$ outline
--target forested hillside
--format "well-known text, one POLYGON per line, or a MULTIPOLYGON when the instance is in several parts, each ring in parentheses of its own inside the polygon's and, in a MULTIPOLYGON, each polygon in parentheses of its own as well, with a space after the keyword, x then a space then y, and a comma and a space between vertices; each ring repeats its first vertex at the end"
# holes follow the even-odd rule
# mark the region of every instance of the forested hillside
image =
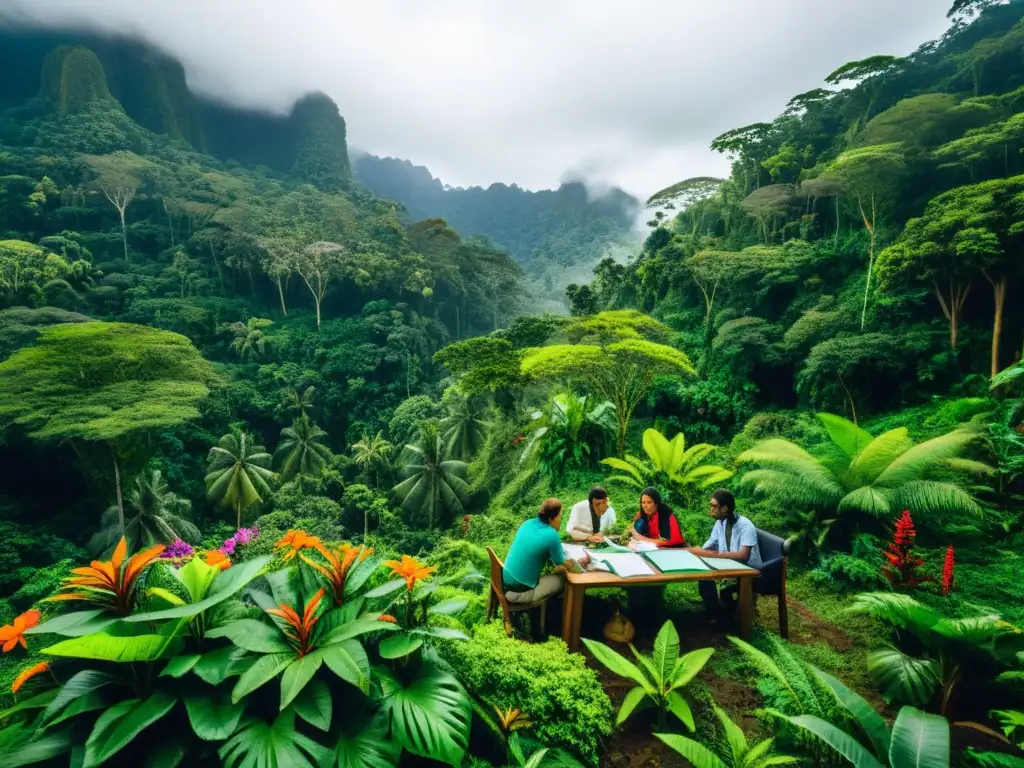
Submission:
POLYGON ((447 187, 426 168, 404 160, 361 154, 353 159, 353 170, 357 179, 379 195, 401 201, 413 219, 439 216, 464 235, 482 235, 504 249, 523 266, 534 293, 547 300, 540 309, 560 310, 561 292, 568 283, 585 280, 596 263, 606 256, 624 263, 641 239, 635 229, 640 206, 637 200, 616 187, 599 197, 593 195, 582 182, 565 182, 556 190, 530 191, 513 184, 495 183, 485 189, 481 187, 447 187))
POLYGON ((637 214, 625 194, 591 200, 581 183, 535 194, 513 186, 453 190, 406 161, 363 157, 350 166, 344 119, 328 97, 310 94, 277 118, 212 104, 189 93, 180 65, 136 42, 39 31, 6 32, 0 42, 0 286, 0 704, 0 765, 290 766, 689 766, 927 768, 1024 766, 1024 396, 1024 307, 1024 0, 955 0, 947 34, 910 54, 836 63, 819 88, 794 96, 781 116, 721 134, 711 145, 733 161, 729 179, 686 178, 649 198, 649 233, 627 260, 606 254, 637 214), (569 564, 542 611, 507 612, 503 602, 532 599, 491 560, 508 557, 518 530, 537 533, 554 565, 563 555, 544 523, 607 562, 569 564), (542 313, 523 287, 539 282, 548 291, 562 284, 570 315, 542 313), (639 587, 607 564, 610 541, 653 576, 639 587), (676 555, 690 564, 662 571, 655 555, 676 555), (568 508, 584 499, 582 531, 568 508))

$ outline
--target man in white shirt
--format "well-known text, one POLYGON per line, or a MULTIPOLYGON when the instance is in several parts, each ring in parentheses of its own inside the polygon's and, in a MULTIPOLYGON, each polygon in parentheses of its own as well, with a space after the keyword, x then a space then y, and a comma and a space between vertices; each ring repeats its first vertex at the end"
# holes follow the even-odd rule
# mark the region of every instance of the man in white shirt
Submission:
POLYGON ((616 518, 615 510, 611 507, 608 493, 603 487, 595 486, 590 489, 587 499, 574 504, 571 510, 567 528, 570 537, 576 541, 586 541, 596 543, 603 542, 606 534, 613 528, 616 518))

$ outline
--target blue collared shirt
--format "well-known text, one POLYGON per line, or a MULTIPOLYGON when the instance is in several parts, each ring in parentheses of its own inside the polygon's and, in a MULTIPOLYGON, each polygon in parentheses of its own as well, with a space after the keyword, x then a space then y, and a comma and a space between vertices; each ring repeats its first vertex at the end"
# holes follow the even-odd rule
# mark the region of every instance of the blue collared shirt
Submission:
POLYGON ((726 545, 726 520, 716 521, 710 537, 703 548, 722 552, 738 552, 743 545, 752 547, 746 564, 754 568, 760 568, 762 564, 758 543, 756 527, 749 519, 741 515, 736 515, 731 536, 731 547, 726 545))

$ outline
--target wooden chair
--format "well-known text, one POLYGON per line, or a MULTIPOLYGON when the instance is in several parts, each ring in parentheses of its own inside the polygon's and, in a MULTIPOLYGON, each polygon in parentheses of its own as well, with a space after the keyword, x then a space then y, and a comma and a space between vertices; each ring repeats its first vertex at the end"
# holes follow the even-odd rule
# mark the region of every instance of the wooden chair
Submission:
POLYGON ((504 625, 508 635, 512 636, 513 632, 511 620, 513 614, 535 609, 539 609, 540 613, 539 629, 541 638, 545 635, 546 613, 547 598, 537 602, 527 603, 510 603, 505 596, 502 576, 503 564, 491 547, 486 547, 490 562, 490 587, 487 606, 487 621, 492 620, 500 603, 504 618, 504 625))
POLYGON ((789 638, 788 612, 786 590, 789 541, 757 528, 758 544, 762 561, 759 578, 754 580, 754 591, 756 595, 773 596, 778 598, 779 626, 780 636, 785 639, 789 638))

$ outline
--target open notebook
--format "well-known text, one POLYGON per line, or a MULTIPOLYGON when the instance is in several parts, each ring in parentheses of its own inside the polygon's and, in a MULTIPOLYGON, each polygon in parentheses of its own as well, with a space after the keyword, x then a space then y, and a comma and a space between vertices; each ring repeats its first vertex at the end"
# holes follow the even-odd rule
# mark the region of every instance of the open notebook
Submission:
POLYGON ((683 550, 675 549, 659 549, 654 551, 645 552, 642 556, 652 563, 663 573, 677 573, 709 571, 713 569, 699 557, 683 550))
POLYGON ((587 570, 602 570, 611 572, 620 577, 625 578, 637 576, 651 576, 656 574, 651 567, 641 556, 631 552, 613 552, 600 554, 592 554, 592 560, 587 570))
POLYGON ((703 557, 702 560, 714 570, 758 570, 740 561, 723 558, 703 557))

